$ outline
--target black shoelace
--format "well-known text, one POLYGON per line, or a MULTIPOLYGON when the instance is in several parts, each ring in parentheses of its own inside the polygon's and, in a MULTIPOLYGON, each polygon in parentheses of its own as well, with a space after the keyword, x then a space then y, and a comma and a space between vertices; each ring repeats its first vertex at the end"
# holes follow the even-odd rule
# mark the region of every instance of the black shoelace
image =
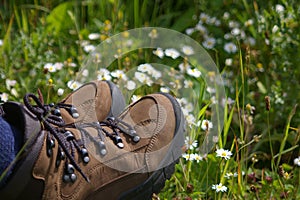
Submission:
POLYGON ((87 164, 90 160, 88 152, 85 146, 86 137, 90 137, 92 141, 98 145, 100 150, 99 152, 102 157, 107 153, 105 145, 105 136, 110 138, 118 148, 123 148, 124 145, 120 136, 119 133, 124 133, 131 137, 134 142, 138 142, 140 139, 135 130, 128 124, 117 118, 109 117, 104 121, 100 122, 96 122, 69 124, 66 125, 60 114, 60 109, 62 108, 68 111, 71 116, 76 119, 79 115, 76 109, 73 105, 61 103, 46 105, 42 103, 43 101, 33 94, 26 94, 24 98, 24 103, 28 110, 35 114, 38 119, 41 123, 43 130, 47 130, 47 138, 46 142, 47 156, 51 157, 53 153, 52 150, 55 145, 55 140, 57 140, 58 146, 58 152, 56 158, 56 167, 58 167, 62 160, 66 159, 65 163, 63 179, 66 182, 75 182, 77 178, 75 171, 76 170, 80 173, 87 182, 89 182, 88 177, 83 172, 81 168, 75 160, 75 155, 76 149, 82 159, 83 163, 87 164), (81 134, 81 139, 76 139, 72 132, 67 129, 70 128, 77 128, 81 134), (92 137, 85 128, 91 127, 96 129, 98 133, 98 137, 92 137), (30 102, 30 98, 34 101, 36 105, 32 105, 30 102), (111 128, 107 130, 102 127, 103 126, 111 128))
POLYGON ((136 132, 130 125, 123 121, 117 118, 113 117, 108 117, 105 121, 97 122, 85 123, 77 125, 76 124, 76 128, 82 133, 82 138, 89 137, 93 142, 97 144, 100 150, 99 151, 100 155, 102 156, 106 155, 107 152, 105 144, 105 136, 110 138, 118 148, 123 148, 124 146, 122 139, 119 134, 120 132, 125 134, 132 138, 132 139, 135 143, 139 142, 140 138, 136 133, 136 132), (91 137, 91 135, 85 129, 89 127, 95 128, 98 132, 98 137, 91 137), (108 127, 110 128, 108 130, 104 128, 103 127, 108 127))

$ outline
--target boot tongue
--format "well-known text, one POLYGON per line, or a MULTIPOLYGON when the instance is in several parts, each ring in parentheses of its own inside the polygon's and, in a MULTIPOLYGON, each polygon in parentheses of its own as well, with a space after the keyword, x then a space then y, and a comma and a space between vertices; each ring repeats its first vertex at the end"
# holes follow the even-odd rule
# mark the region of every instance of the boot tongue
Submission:
POLYGON ((88 83, 73 92, 60 103, 62 103, 71 105, 75 107, 78 113, 78 117, 77 118, 73 118, 71 114, 64 108, 60 109, 61 115, 66 124, 76 123, 94 122, 98 121, 97 118, 97 112, 101 113, 101 111, 96 111, 96 101, 95 101, 97 93, 97 88, 95 83, 88 83))
POLYGON ((25 106, 19 103, 13 102, 8 102, 4 104, 3 105, 3 110, 5 114, 5 119, 11 124, 15 127, 21 132, 21 136, 23 140, 23 143, 27 143, 25 147, 25 151, 29 149, 32 145, 36 139, 41 129, 41 125, 39 121, 36 116, 31 113, 25 106))

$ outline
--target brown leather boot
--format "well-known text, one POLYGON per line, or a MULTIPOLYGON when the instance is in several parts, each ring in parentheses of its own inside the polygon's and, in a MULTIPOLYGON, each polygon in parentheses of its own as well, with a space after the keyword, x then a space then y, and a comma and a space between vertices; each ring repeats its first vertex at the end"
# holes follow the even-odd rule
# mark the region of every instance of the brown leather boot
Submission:
MULTIPOLYGON (((9 102, 2 105, 0 105, 0 114, 10 123, 15 125, 23 134, 24 145, 12 166, 14 165, 13 175, 11 176, 10 180, 4 187, 0 188, 0 196, 6 199, 17 199, 21 198, 30 199, 41 199, 41 195, 39 194, 42 190, 42 186, 38 182, 31 179, 32 177, 31 173, 33 165, 42 148, 45 131, 44 132, 45 127, 40 127, 43 125, 35 114, 29 111, 24 105, 13 102, 9 102), (36 187, 36 193, 32 193, 27 187, 34 188, 36 187)), ((44 119, 54 118, 59 121, 62 116, 68 124, 69 123, 83 119, 86 114, 85 109, 91 109, 90 106, 98 110, 97 115, 93 114, 101 120, 103 120, 109 116, 116 116, 122 112, 125 106, 125 103, 123 95, 116 85, 108 81, 94 81, 84 85, 69 95, 61 102, 56 105, 53 104, 45 105, 38 99, 40 106, 45 107, 40 112, 45 114, 44 119), (78 109, 69 103, 74 99, 74 104, 79 97, 82 101, 78 105, 78 109), (51 109, 51 113, 47 112, 51 109), (83 107, 87 104, 86 108, 83 107)), ((53 140, 49 140, 46 146, 51 146, 53 140)), ((97 113, 94 111, 90 113, 97 113)))
MULTIPOLYGON (((166 94, 156 94, 148 95, 131 105, 117 117, 110 117, 103 119, 101 112, 106 113, 105 109, 99 107, 99 95, 93 102, 91 92, 77 91, 77 96, 68 97, 61 104, 53 105, 43 105, 39 99, 33 95, 26 95, 25 100, 25 106, 13 103, 8 103, 3 105, 5 116, 23 130, 26 143, 22 160, 17 163, 16 169, 7 186, 0 191, 0 195, 6 199, 130 199, 150 199, 153 193, 158 193, 162 188, 166 179, 170 178, 174 170, 174 166, 181 154, 181 148, 183 144, 184 120, 180 107, 174 98, 166 94), (28 99, 33 98, 37 105, 32 107, 28 99), (60 108, 60 117, 56 108, 60 108), (70 101, 74 107, 69 106, 70 101), (14 117, 10 113, 15 112, 14 117)), ((88 89, 94 88, 89 85, 88 89)))

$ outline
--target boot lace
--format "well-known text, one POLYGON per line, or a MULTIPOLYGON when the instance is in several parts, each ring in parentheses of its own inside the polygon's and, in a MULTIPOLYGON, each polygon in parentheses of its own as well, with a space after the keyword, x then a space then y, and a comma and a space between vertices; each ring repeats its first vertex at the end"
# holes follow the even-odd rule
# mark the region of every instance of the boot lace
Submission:
POLYGON ((76 169, 86 181, 90 182, 88 177, 84 173, 79 165, 75 160, 75 153, 77 152, 80 156, 84 164, 88 164, 90 160, 89 154, 86 145, 86 138, 89 137, 91 141, 98 145, 100 150, 99 152, 101 156, 105 156, 107 152, 105 144, 105 137, 110 138, 119 149, 125 147, 119 133, 123 133, 131 137, 134 142, 139 142, 140 138, 136 133, 136 131, 127 123, 115 117, 109 117, 105 120, 100 122, 96 122, 82 123, 78 122, 69 124, 66 124, 61 116, 60 111, 61 108, 65 109, 75 119, 79 117, 76 107, 70 104, 61 103, 53 104, 44 104, 41 95, 40 98, 30 93, 25 95, 24 100, 24 104, 30 112, 34 114, 40 122, 43 130, 46 130, 46 148, 47 156, 50 157, 54 154, 52 149, 55 147, 55 140, 58 142, 58 148, 55 166, 59 167, 62 160, 66 159, 64 168, 63 179, 66 182, 75 182, 77 178, 75 171, 76 169), (81 139, 76 139, 73 133, 67 128, 75 128, 79 130, 81 134, 81 139), (91 136, 86 129, 91 127, 97 130, 97 137, 91 136), (34 101, 36 105, 31 105, 30 99, 34 101), (104 126, 109 127, 109 129, 104 129, 104 126))

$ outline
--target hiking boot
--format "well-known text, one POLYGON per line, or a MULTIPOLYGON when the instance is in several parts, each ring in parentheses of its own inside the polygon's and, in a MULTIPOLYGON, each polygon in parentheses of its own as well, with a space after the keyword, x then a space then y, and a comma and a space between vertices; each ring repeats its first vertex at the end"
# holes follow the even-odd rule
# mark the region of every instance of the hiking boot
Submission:
MULTIPOLYGON (((116 85, 109 81, 94 81, 84 85, 70 94, 61 102, 56 105, 52 104, 48 104, 48 108, 52 106, 52 114, 61 118, 63 117, 68 124, 71 121, 79 121, 84 118, 85 112, 84 108, 79 106, 77 110, 70 102, 75 101, 81 96, 87 96, 83 99, 86 100, 85 104, 94 105, 94 109, 96 109, 100 112, 94 112, 97 119, 102 120, 109 116, 119 115, 125 106, 125 101, 123 95, 116 85), (96 103, 89 103, 94 102, 96 103)), ((23 133, 20 137, 22 145, 25 144, 21 152, 27 152, 33 144, 36 137, 37 132, 41 129, 39 121, 37 124, 37 118, 22 105, 18 103, 10 102, 3 105, 5 106, 0 105, 0 116, 5 118, 10 123, 16 125, 19 130, 23 133), (7 114, 5 114, 3 106, 5 108, 7 114)), ((8 167, 10 168, 14 165, 19 166, 21 162, 17 163, 17 159, 8 167)), ((4 174, 0 174, 1 181, 7 178, 4 171, 4 174)), ((14 187, 7 190, 10 194, 11 191, 16 191, 14 187)), ((29 159, 25 159, 27 164, 31 163, 26 161, 29 159)), ((2 190, 0 187, 0 194, 2 194, 2 190)), ((25 161, 21 159, 18 155, 18 159, 25 161)), ((25 153, 20 156, 24 157, 25 153)), ((15 195, 8 195, 12 197, 15 195)), ((23 170, 17 170, 21 172, 23 170)), ((43 103, 43 101, 39 103, 43 103)))
MULTIPOLYGON (((184 121, 182 113, 178 104, 174 98, 166 94, 159 94, 147 95, 131 105, 116 118, 110 108, 108 112, 113 114, 109 118, 99 112, 104 112, 99 104, 100 98, 93 92, 77 91, 72 96, 65 99, 62 104, 50 105, 44 105, 39 98, 31 94, 25 96, 23 105, 16 103, 5 103, 3 107, 5 119, 20 129, 24 134, 25 144, 20 159, 16 164, 13 174, 5 187, 0 190, 0 196, 6 199, 117 199, 150 199, 153 192, 157 193, 163 188, 165 180, 171 177, 174 170, 174 166, 181 154, 181 147, 183 143, 184 121), (32 105, 29 99, 33 99, 36 105, 32 105), (60 111, 60 116, 55 112, 57 107, 60 111), (76 111, 70 111, 74 106, 76 111)), ((87 88, 94 90, 92 84, 88 84, 87 88)))

